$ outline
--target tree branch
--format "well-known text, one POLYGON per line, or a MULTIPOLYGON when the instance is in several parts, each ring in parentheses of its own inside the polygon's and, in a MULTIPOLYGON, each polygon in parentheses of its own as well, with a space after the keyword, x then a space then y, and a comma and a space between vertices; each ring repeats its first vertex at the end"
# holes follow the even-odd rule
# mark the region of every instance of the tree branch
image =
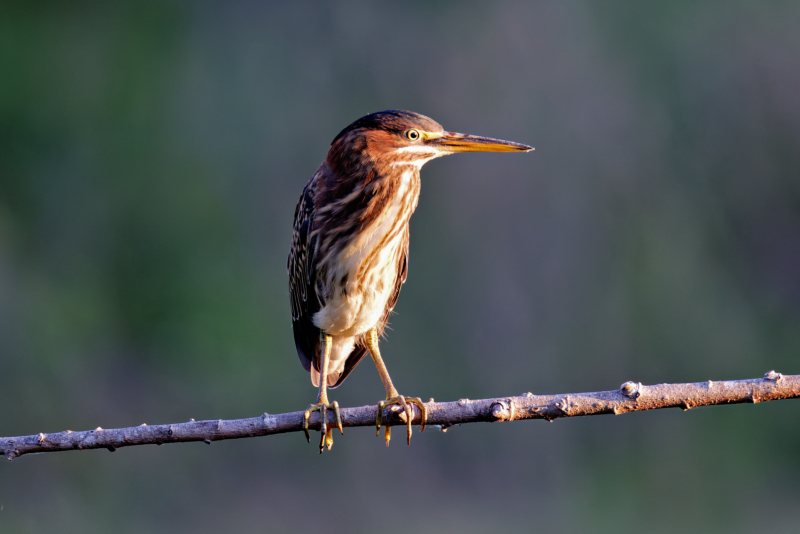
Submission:
MULTIPOLYGON (((763 378, 733 381, 648 385, 626 381, 619 390, 598 392, 538 396, 527 393, 520 396, 438 403, 431 400, 427 405, 429 426, 437 426, 443 431, 456 424, 534 419, 554 420, 558 418, 605 414, 622 414, 630 412, 673 407, 688 409, 700 406, 741 403, 751 403, 800 397, 800 375, 782 375, 771 370, 763 378)), ((74 432, 69 430, 63 432, 16 437, 0 438, 0 451, 9 460, 31 453, 104 448, 112 451, 125 446, 203 441, 209 444, 214 441, 301 431, 304 411, 274 415, 264 414, 260 417, 230 420, 191 421, 182 423, 109 429, 74 432)), ((376 405, 340 409, 344 427, 375 426, 376 405)), ((405 425, 405 413, 387 406, 382 420, 390 425, 405 425)), ((310 420, 311 428, 319 428, 319 412, 314 412, 310 420)), ((420 422, 420 411, 412 404, 414 424, 420 422)), ((328 425, 334 425, 333 414, 329 412, 328 425)))

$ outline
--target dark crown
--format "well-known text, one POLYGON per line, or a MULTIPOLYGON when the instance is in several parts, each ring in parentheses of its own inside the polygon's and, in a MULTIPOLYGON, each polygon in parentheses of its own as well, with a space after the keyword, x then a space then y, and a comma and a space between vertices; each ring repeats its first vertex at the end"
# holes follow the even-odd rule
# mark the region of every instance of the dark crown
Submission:
POLYGON ((442 126, 432 119, 423 115, 414 112, 402 110, 386 110, 367 115, 355 121, 344 129, 333 139, 332 144, 352 131, 360 129, 373 130, 382 130, 400 133, 410 128, 416 128, 426 131, 434 131, 439 132, 443 131, 442 126))

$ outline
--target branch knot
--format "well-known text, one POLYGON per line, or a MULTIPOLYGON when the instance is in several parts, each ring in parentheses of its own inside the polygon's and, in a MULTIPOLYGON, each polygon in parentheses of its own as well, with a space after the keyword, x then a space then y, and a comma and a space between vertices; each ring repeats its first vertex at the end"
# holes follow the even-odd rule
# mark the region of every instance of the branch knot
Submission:
POLYGON ((514 420, 515 412, 515 407, 512 399, 503 399, 492 403, 490 407, 490 412, 495 421, 510 421, 514 420))
POLYGON ((641 392, 642 384, 637 382, 627 381, 620 386, 620 391, 624 396, 633 400, 637 399, 641 396, 641 392))
POLYGON ((774 370, 771 370, 765 374, 764 377, 765 380, 771 381, 776 383, 780 381, 783 377, 784 376, 780 373, 775 372, 774 370))

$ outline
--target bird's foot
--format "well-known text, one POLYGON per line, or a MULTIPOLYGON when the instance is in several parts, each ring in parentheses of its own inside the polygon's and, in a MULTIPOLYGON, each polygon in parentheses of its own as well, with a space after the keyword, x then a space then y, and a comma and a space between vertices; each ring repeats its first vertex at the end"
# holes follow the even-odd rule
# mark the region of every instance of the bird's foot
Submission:
POLYGON ((312 412, 320 411, 320 431, 321 435, 320 444, 320 455, 326 447, 329 451, 333 443, 332 432, 335 427, 328 427, 327 422, 327 411, 331 409, 334 413, 335 422, 335 426, 343 435, 342 421, 339 406, 337 400, 330 403, 323 402, 315 404, 310 404, 304 413, 303 430, 308 441, 310 442, 309 425, 309 419, 312 412))
MULTIPOLYGON (((383 411, 386 406, 395 404, 401 406, 405 413, 407 429, 407 441, 409 445, 412 432, 411 424, 412 426, 413 413, 409 404, 414 404, 421 410, 421 431, 424 431, 427 419, 427 408, 420 398, 416 397, 405 397, 400 394, 379 402, 376 417, 376 435, 378 435, 382 424, 383 411)), ((384 428, 384 434, 387 448, 389 445, 391 434, 391 427, 387 425, 384 428)))

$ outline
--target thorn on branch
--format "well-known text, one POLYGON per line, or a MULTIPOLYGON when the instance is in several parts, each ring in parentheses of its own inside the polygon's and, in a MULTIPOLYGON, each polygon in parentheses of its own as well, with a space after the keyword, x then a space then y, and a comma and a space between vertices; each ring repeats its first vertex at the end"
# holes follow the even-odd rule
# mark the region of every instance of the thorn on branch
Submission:
POLYGON ((534 406, 536 407, 528 408, 529 412, 533 413, 542 418, 548 422, 552 422, 555 418, 548 414, 548 406, 534 406))

